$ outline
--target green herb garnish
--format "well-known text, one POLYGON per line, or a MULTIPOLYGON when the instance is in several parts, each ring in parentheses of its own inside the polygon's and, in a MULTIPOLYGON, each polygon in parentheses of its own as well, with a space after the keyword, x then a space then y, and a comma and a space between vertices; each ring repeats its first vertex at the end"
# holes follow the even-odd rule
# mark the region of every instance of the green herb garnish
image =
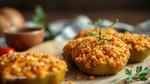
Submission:
POLYGON ((97 34, 93 32, 89 32, 89 35, 94 37, 98 38, 99 42, 101 43, 105 41, 109 41, 107 39, 103 38, 102 34, 103 30, 108 28, 111 27, 118 22, 118 19, 116 19, 115 22, 113 22, 110 26, 104 27, 102 27, 102 24, 103 20, 99 20, 96 22, 91 23, 95 28, 99 28, 100 29, 98 35, 97 34))
POLYGON ((136 68, 136 70, 132 71, 134 70, 126 68, 124 71, 125 75, 123 75, 123 76, 113 80, 112 82, 111 80, 111 84, 120 84, 122 82, 125 84, 129 84, 133 82, 134 81, 144 81, 148 80, 148 76, 146 75, 150 74, 150 69, 146 67, 144 69, 141 65, 137 65, 136 68))
POLYGON ((38 5, 39 6, 36 6, 35 12, 35 16, 33 18, 34 25, 37 27, 43 27, 44 24, 43 21, 45 17, 45 14, 43 9, 42 6, 38 5))
POLYGON ((55 35, 52 31, 49 25, 47 25, 49 24, 44 22, 45 15, 44 8, 43 10, 42 6, 38 6, 40 5, 36 6, 35 12, 35 16, 33 18, 34 26, 40 28, 44 28, 44 29, 46 33, 46 39, 52 39, 56 36, 55 35))
POLYGON ((147 76, 150 72, 150 69, 146 68, 144 68, 140 65, 139 64, 136 68, 136 72, 134 74, 133 71, 131 69, 127 69, 126 67, 125 72, 125 73, 127 76, 124 80, 125 82, 129 84, 130 83, 134 81, 135 80, 145 81, 149 79, 148 78, 147 76))

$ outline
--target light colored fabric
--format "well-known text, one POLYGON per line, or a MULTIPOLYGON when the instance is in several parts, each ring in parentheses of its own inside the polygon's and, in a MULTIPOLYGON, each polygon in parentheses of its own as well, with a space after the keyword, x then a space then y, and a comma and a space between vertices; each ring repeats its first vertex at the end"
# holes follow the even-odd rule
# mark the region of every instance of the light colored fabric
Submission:
MULTIPOLYGON (((68 19, 58 20, 49 24, 50 27, 53 33, 54 31, 54 33, 58 35, 53 39, 56 40, 60 41, 64 40, 68 40, 74 38, 78 32, 82 29, 94 28, 93 27, 93 25, 89 24, 91 21, 89 17, 88 19, 88 17, 84 15, 79 15, 81 16, 77 16, 75 19, 69 20, 68 19)), ((118 30, 123 31, 124 31, 124 30, 136 33, 142 33, 150 35, 150 20, 148 21, 146 21, 139 24, 135 26, 128 24, 119 22, 114 25, 112 26, 118 30)), ((112 24, 112 22, 108 20, 103 20, 102 25, 103 26, 108 26, 112 24)), ((6 45, 4 38, 0 38, 0 45, 1 47, 5 47, 6 45)), ((27 27, 32 27, 34 26, 32 22, 33 21, 27 21, 26 24, 27 27)))

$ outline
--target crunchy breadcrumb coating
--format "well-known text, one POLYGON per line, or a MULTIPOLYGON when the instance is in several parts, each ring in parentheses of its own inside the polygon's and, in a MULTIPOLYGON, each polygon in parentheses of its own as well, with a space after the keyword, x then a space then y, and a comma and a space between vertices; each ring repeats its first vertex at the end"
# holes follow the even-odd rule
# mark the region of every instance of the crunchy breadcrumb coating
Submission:
POLYGON ((62 54, 64 58, 66 61, 70 61, 71 59, 71 54, 72 50, 74 47, 82 38, 80 38, 78 39, 69 41, 64 47, 63 49, 63 53, 62 54))
MULTIPOLYGON (((93 29, 84 29, 79 32, 75 38, 80 38, 89 36, 89 33, 92 32, 98 34, 100 30, 100 28, 95 28, 93 29)), ((103 30, 103 34, 110 35, 112 35, 118 33, 117 30, 116 30, 113 28, 107 28, 103 30)))
POLYGON ((9 80, 15 80, 19 78, 25 79, 29 79, 40 78, 45 77, 47 75, 58 74, 56 73, 62 70, 66 71, 67 70, 67 66, 65 62, 60 60, 57 58, 53 56, 41 53, 35 52, 16 52, 14 53, 6 54, 1 57, 0 60, 0 75, 4 81, 9 80))
POLYGON ((72 57, 77 64, 82 64, 84 68, 90 69, 92 67, 97 65, 98 64, 105 64, 109 66, 110 67, 115 68, 119 68, 117 67, 121 68, 125 66, 127 62, 127 58, 128 59, 130 54, 126 44, 119 39, 114 37, 111 35, 104 35, 102 36, 106 39, 108 39, 108 41, 105 41, 101 43, 99 43, 98 39, 93 37, 88 37, 82 38, 82 40, 76 44, 77 45, 73 48, 72 52, 72 56, 74 57, 72 57))
POLYGON ((127 32, 123 33, 115 34, 116 37, 120 39, 128 45, 130 49, 133 49, 137 51, 137 52, 141 52, 147 49, 150 49, 150 37, 145 35, 140 35, 127 32))

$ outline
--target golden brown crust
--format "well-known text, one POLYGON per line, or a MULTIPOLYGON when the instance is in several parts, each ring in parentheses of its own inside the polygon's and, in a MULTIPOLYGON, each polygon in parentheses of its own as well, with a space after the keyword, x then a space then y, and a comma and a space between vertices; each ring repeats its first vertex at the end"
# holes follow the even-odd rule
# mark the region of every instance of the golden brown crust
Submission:
POLYGON ((97 38, 90 37, 82 38, 82 40, 76 44, 77 45, 73 48, 72 53, 74 61, 77 63, 84 65, 83 67, 88 69, 92 67, 97 65, 98 64, 107 64, 112 67, 114 68, 117 67, 124 67, 126 65, 127 59, 128 59, 130 54, 128 49, 125 43, 118 39, 113 37, 113 36, 104 35, 102 36, 106 39, 108 39, 108 41, 104 41, 103 43, 99 44, 99 42, 97 38))
POLYGON ((149 37, 145 35, 132 34, 132 33, 127 32, 122 34, 121 33, 117 34, 115 34, 116 37, 120 39, 124 42, 129 46, 130 50, 133 49, 138 52, 141 52, 147 49, 150 49, 150 37, 149 37))
POLYGON ((74 48, 74 47, 79 41, 80 40, 83 38, 77 38, 79 39, 69 41, 64 47, 63 49, 63 53, 62 54, 64 58, 67 62, 71 61, 72 57, 71 53, 73 48, 74 48))
POLYGON ((3 79, 4 80, 9 80, 14 79, 14 80, 18 78, 18 77, 27 79, 31 79, 44 77, 44 76, 53 74, 57 73, 57 72, 62 70, 66 71, 67 70, 67 66, 65 62, 60 60, 53 56, 41 53, 33 52, 14 52, 16 53, 7 54, 3 55, 0 59, 0 75, 3 79))
MULTIPOLYGON (((89 36, 89 32, 92 32, 98 34, 100 30, 99 28, 95 28, 93 29, 85 29, 80 31, 75 38, 75 39, 78 38, 85 37, 89 36)), ((104 29, 103 34, 104 34, 110 35, 118 33, 114 28, 106 28, 108 29, 104 29)))
POLYGON ((130 62, 141 62, 149 56, 150 52, 150 37, 149 37, 145 35, 140 35, 127 32, 123 33, 114 34, 114 36, 120 39, 128 45, 130 52, 130 56, 131 54, 129 61, 130 62))

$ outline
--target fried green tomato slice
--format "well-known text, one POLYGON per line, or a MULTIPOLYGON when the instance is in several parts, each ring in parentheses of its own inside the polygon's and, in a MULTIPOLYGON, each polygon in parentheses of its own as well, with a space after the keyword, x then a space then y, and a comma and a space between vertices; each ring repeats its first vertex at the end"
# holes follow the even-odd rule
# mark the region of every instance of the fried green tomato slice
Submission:
POLYGON ((74 65, 73 61, 72 60, 72 55, 71 54, 72 50, 77 43, 81 41, 80 40, 83 38, 77 38, 79 39, 69 41, 64 47, 63 49, 63 53, 62 54, 64 59, 67 63, 69 66, 67 67, 74 65))
POLYGON ((65 72, 67 71, 67 66, 65 62, 53 56, 37 52, 14 52, 16 53, 7 54, 3 55, 0 59, 0 75, 1 79, 0 80, 0 84, 60 84, 62 80, 63 80, 65 76, 65 72))
POLYGON ((103 37, 108 40, 106 40, 102 42, 97 38, 89 37, 82 38, 82 40, 76 44, 72 51, 72 58, 73 60, 79 68, 82 71, 88 74, 95 75, 104 75, 115 74, 117 73, 124 68, 128 61, 129 55, 130 57, 129 49, 128 49, 126 44, 119 39, 116 38, 110 35, 103 35, 103 37))
MULTIPOLYGON (((97 34, 99 34, 100 29, 99 28, 96 28, 92 29, 84 29, 79 32, 76 36, 75 39, 89 36, 90 31, 91 32, 97 34)), ((110 35, 112 35, 118 33, 118 31, 113 28, 108 28, 103 30, 103 34, 110 35)))
POLYGON ((145 60, 150 54, 150 37, 149 37, 145 35, 140 35, 127 32, 123 34, 116 34, 116 37, 120 37, 118 38, 120 39, 127 44, 130 50, 130 54, 131 54, 129 61, 130 62, 141 62, 145 60))

